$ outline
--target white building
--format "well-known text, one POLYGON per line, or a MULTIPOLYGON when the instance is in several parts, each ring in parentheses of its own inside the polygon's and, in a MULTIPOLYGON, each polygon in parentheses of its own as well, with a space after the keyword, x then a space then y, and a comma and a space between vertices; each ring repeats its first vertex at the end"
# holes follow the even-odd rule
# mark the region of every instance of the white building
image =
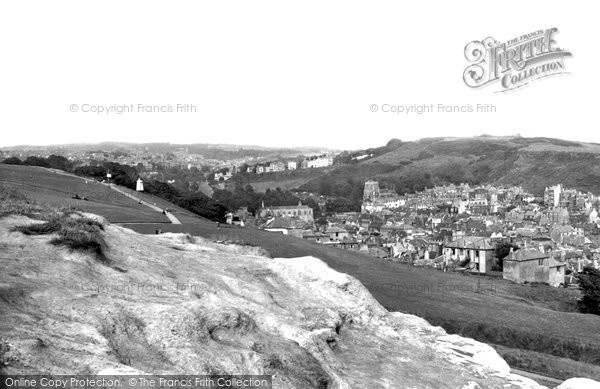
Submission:
POLYGON ((544 201, 546 206, 558 207, 560 203, 560 199, 562 191, 562 188, 560 184, 553 186, 545 189, 544 196, 544 201))
POLYGON ((232 175, 229 169, 225 173, 221 172, 215 173, 214 178, 217 182, 218 181, 222 178, 224 179, 222 180, 227 180, 231 178, 232 176, 232 175))
POLYGON ((321 156, 321 157, 305 159, 302 163, 302 168, 314 168, 325 167, 333 165, 333 157, 331 156, 321 156))
POLYGON ((285 165, 283 162, 279 162, 277 161, 275 162, 270 162, 267 168, 267 172, 276 172, 285 171, 285 165))

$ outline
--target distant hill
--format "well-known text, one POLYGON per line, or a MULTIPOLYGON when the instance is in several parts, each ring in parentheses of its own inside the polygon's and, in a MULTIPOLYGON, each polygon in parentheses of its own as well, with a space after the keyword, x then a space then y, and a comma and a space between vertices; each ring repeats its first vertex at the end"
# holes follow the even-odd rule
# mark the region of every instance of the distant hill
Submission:
POLYGON ((318 176, 302 186, 308 190, 318 190, 324 186, 343 186, 350 180, 355 184, 370 178, 378 179, 387 186, 401 193, 441 184, 466 182, 471 184, 488 183, 498 183, 510 185, 520 185, 536 194, 541 194, 545 187, 558 183, 584 191, 600 192, 600 144, 575 142, 549 138, 497 137, 484 135, 479 137, 465 138, 427 138, 411 142, 403 142, 396 139, 379 148, 343 152, 336 160, 339 164, 337 168, 323 176, 318 176))

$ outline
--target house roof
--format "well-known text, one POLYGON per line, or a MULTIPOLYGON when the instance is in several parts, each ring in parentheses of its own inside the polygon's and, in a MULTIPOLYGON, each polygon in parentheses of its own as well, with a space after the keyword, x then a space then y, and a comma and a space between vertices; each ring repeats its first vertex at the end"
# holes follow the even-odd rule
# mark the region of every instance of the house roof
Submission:
POLYGON ((305 205, 291 205, 289 206, 265 206, 264 209, 277 210, 288 210, 286 209, 294 210, 298 210, 302 209, 302 210, 310 208, 309 206, 305 205))
POLYGON ((481 250, 492 250, 496 247, 492 244, 491 239, 484 237, 471 236, 460 238, 446 245, 445 247, 454 248, 463 248, 481 250))
POLYGON ((519 236, 527 237, 531 238, 531 237, 535 236, 538 231, 537 229, 524 227, 522 228, 517 228, 515 231, 516 235, 519 236))
POLYGON ((542 231, 537 231, 536 233, 532 235, 532 239, 535 240, 539 240, 541 241, 546 240, 550 241, 551 239, 551 237, 547 234, 540 232, 542 231))
POLYGON ((344 229, 339 227, 332 226, 334 227, 330 227, 324 232, 327 233, 346 233, 348 232, 344 229))
POLYGON ((568 225, 564 225, 560 226, 556 226, 551 232, 552 234, 556 233, 560 233, 564 234, 571 233, 575 232, 575 230, 572 226, 568 225))
POLYGON ((524 248, 515 252, 511 252, 505 259, 505 260, 521 262, 523 261, 527 261, 548 258, 549 255, 538 250, 534 248, 524 248))
POLYGON ((574 236, 566 235, 567 236, 563 236, 563 238, 562 243, 567 245, 576 246, 580 246, 591 243, 591 241, 583 236, 582 235, 578 235, 574 236))
POLYGON ((420 238, 414 238, 409 242, 415 246, 419 245, 420 246, 426 245, 429 243, 425 240, 420 238))

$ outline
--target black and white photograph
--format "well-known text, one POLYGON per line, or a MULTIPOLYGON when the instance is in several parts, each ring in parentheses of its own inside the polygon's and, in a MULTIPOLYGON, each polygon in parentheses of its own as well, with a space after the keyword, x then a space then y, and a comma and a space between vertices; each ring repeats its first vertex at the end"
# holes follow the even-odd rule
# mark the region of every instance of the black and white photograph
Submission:
POLYGON ((528 1, 295 1, 21 0, 0 3, 0 385, 4 389, 600 389, 600 141, 597 6, 592 2, 528 1))

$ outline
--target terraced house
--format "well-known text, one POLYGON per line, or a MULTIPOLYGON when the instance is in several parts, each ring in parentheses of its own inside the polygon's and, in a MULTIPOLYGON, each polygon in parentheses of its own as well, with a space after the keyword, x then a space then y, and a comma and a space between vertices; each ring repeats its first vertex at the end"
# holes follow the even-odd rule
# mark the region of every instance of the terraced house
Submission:
POLYGON ((458 239, 448 244, 444 245, 444 254, 446 266, 458 265, 459 267, 463 267, 473 272, 487 273, 491 270, 493 262, 495 246, 490 238, 473 236, 469 236, 458 239))

